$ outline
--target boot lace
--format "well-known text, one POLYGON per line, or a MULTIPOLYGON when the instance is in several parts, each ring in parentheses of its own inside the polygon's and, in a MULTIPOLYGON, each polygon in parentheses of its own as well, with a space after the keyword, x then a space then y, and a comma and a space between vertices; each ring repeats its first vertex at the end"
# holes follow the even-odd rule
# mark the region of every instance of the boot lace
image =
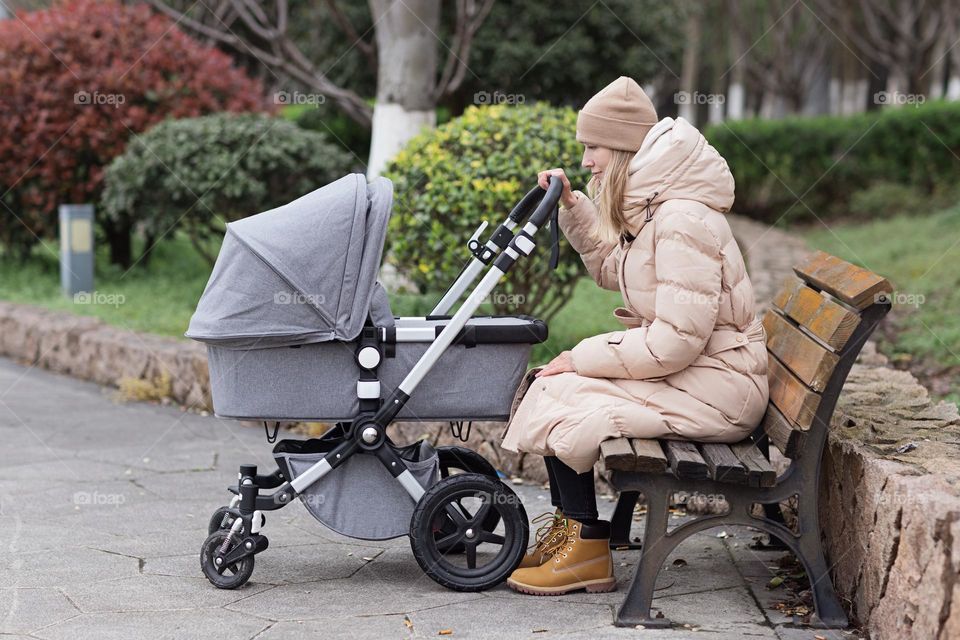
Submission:
POLYGON ((554 553, 566 543, 567 537, 565 533, 567 526, 567 520, 551 512, 546 512, 530 521, 533 523, 543 523, 538 529, 535 535, 536 541, 532 548, 534 552, 538 552, 542 555, 551 555, 554 553))
POLYGON ((562 558, 568 558, 568 552, 573 552, 573 546, 577 538, 578 523, 575 523, 567 528, 562 532, 563 534, 559 541, 559 543, 553 551, 555 563, 559 563, 562 558), (570 544, 564 549, 563 547, 569 542, 570 544))

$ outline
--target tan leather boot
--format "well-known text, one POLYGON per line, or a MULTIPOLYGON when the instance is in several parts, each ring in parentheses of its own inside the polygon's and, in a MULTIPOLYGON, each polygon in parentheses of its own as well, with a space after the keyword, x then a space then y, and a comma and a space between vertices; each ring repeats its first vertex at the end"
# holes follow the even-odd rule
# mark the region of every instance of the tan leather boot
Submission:
POLYGON ((517 568, 524 568, 537 567, 553 557, 554 553, 566 541, 567 521, 563 516, 561 511, 558 507, 554 513, 547 512, 533 519, 531 523, 543 523, 536 532, 535 537, 536 541, 533 547, 523 558, 517 568))
POLYGON ((610 532, 610 522, 601 521, 594 525, 585 525, 573 519, 568 519, 568 526, 564 542, 553 555, 552 559, 536 567, 520 568, 514 571, 507 581, 507 585, 516 591, 536 595, 558 595, 581 589, 592 593, 613 591, 616 587, 611 553, 609 548, 610 532))

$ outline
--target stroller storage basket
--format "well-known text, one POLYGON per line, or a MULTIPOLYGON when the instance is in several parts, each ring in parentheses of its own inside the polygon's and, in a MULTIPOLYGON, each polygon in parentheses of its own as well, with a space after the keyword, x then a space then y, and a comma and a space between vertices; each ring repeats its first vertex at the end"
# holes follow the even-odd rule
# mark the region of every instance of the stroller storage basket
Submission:
MULTIPOLYGON (((208 344, 208 357, 214 408, 217 416, 244 419, 349 421, 358 414, 357 382, 362 371, 354 358, 359 343, 334 341, 319 343, 258 349, 232 349, 208 344)), ((532 344, 546 340, 546 327, 542 321, 524 316, 474 317, 424 378, 422 393, 412 395, 397 417, 411 421, 442 420, 504 420, 508 418, 514 393, 526 369, 532 344)), ((395 353, 384 358, 377 371, 381 386, 381 397, 387 397, 411 370, 449 320, 445 317, 435 318, 396 318, 394 327, 387 330, 387 345, 395 353)))
MULTIPOLYGON (((329 474, 303 492, 299 496, 307 510, 319 521, 329 528, 343 535, 366 540, 384 540, 408 534, 415 503, 401 485, 395 481, 380 461, 372 454, 351 455, 334 473, 329 474)), ((289 479, 295 478, 324 457, 339 441, 332 439, 311 439, 306 441, 282 440, 274 448, 274 456, 280 468, 289 479)), ((439 479, 439 458, 435 449, 425 441, 418 441, 408 445, 394 448, 418 482, 427 490, 439 479)))

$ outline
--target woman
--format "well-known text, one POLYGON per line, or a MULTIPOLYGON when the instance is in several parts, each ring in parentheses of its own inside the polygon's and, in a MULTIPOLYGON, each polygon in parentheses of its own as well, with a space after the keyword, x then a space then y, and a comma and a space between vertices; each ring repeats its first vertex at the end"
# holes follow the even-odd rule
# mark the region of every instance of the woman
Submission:
POLYGON ((609 522, 598 520, 593 472, 602 440, 620 437, 689 439, 714 442, 736 442, 747 436, 760 421, 768 402, 766 351, 762 326, 755 316, 753 289, 725 216, 734 201, 734 181, 725 161, 692 125, 682 118, 658 120, 651 101, 633 79, 620 77, 587 102, 577 119, 577 140, 585 145, 582 164, 592 171, 588 194, 572 190, 562 168, 539 173, 539 185, 546 187, 551 174, 562 178, 560 227, 599 286, 621 292, 624 305, 613 312, 625 329, 587 338, 537 371, 528 388, 519 390, 502 445, 507 450, 535 453, 545 457, 554 512, 538 533, 536 544, 507 582, 514 590, 538 595, 559 594, 579 589, 608 592, 616 587, 609 545, 609 522))

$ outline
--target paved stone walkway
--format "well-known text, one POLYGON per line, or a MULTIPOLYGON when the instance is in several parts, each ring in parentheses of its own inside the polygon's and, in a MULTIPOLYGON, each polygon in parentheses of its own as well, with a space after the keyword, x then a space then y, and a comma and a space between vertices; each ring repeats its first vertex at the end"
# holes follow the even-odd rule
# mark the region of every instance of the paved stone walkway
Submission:
MULTIPOLYGON (((765 588, 779 553, 749 551, 750 530, 728 530, 730 537, 718 539, 716 530, 694 536, 681 546, 663 574, 655 606, 679 625, 675 630, 619 629, 611 626, 614 611, 632 574, 637 552, 615 552, 620 592, 547 598, 517 595, 503 586, 481 594, 458 593, 441 588, 420 572, 405 537, 379 544, 341 537, 323 528, 298 504, 268 515, 269 550, 258 557, 252 581, 238 591, 219 591, 201 576, 197 556, 210 512, 227 498, 226 488, 241 461, 270 465, 270 448, 257 430, 168 407, 115 403, 112 390, 0 360, 0 603, 0 638, 69 638, 428 638, 450 628, 452 638, 685 638, 849 638, 851 634, 784 627, 790 621, 766 605, 784 596, 765 588)), ((516 486, 531 517, 548 509, 547 492, 540 487, 516 486)), ((613 503, 603 502, 601 510, 609 515, 613 503)))

